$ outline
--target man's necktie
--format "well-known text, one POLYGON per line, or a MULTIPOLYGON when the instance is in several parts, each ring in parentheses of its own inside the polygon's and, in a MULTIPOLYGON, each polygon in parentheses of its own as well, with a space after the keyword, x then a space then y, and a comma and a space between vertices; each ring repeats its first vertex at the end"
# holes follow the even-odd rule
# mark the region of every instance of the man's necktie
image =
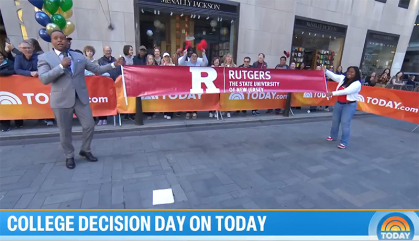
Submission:
MULTIPOLYGON (((68 67, 66 67, 70 74, 72 74, 71 63, 70 64, 68 67)), ((68 53, 65 51, 62 52, 63 58, 64 58, 68 57, 68 53)))

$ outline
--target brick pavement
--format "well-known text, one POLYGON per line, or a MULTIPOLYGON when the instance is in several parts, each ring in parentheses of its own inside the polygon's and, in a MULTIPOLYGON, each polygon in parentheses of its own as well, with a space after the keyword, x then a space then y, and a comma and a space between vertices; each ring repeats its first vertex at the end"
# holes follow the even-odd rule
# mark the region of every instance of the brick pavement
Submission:
MULTIPOLYGON (((341 208, 345 209, 372 208, 419 208, 419 133, 410 133, 411 125, 379 117, 372 116, 354 119, 351 144, 347 150, 338 150, 335 143, 325 142, 330 126, 330 121, 320 121, 291 124, 266 125, 256 123, 243 127, 180 132, 161 134, 136 135, 108 138, 97 135, 92 145, 93 153, 99 157, 99 163, 88 163, 77 157, 77 167, 73 170, 66 169, 58 142, 39 143, 35 140, 14 145, 1 145, 0 150, 0 208, 41 209, 93 209, 206 208, 210 209, 223 208, 233 209, 272 208, 290 209, 295 208, 341 208), (175 200, 173 204, 152 206, 152 190, 172 188, 175 200)), ((77 151, 81 141, 76 141, 75 146, 77 151)))

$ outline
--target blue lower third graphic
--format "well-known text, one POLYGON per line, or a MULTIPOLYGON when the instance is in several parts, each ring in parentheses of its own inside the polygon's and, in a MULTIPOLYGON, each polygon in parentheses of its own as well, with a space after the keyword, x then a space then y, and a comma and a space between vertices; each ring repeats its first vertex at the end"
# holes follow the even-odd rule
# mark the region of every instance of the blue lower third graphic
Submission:
POLYGON ((360 240, 368 238, 386 240, 411 240, 419 237, 415 225, 419 224, 419 218, 417 212, 386 212, 364 211, 192 211, 141 211, 126 211, 2 211, 0 218, 0 232, 2 240, 62 240, 66 239, 91 240, 103 240, 115 238, 119 240, 142 240, 146 239, 185 240, 191 238, 198 239, 231 240, 237 239, 256 240, 313 240, 317 239, 330 240, 360 240))

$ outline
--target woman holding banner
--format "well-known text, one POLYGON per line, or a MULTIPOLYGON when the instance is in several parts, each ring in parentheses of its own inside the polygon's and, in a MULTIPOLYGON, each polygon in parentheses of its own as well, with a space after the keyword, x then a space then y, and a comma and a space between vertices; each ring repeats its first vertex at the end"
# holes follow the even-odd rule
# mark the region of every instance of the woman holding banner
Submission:
MULTIPOLYGON (((175 66, 172 62, 172 60, 169 53, 167 52, 166 51, 163 55, 163 58, 160 66, 175 66)), ((164 119, 165 119, 169 120, 173 118, 173 112, 165 112, 163 113, 164 115, 164 119)))
MULTIPOLYGON (((228 53, 225 57, 223 63, 222 62, 221 67, 232 68, 236 68, 237 66, 234 62, 232 54, 228 53)), ((230 110, 228 113, 227 111, 227 118, 230 118, 231 116, 230 110)), ((240 112, 241 111, 236 111, 236 114, 239 114, 240 112)), ((244 114, 246 114, 246 111, 243 111, 244 114)))
POLYGON ((358 94, 361 90, 361 75, 358 67, 352 66, 347 69, 346 76, 342 75, 338 75, 328 70, 323 66, 325 73, 329 78, 338 83, 337 90, 327 93, 327 97, 338 96, 338 100, 335 105, 333 111, 332 125, 330 135, 327 139, 327 141, 333 141, 337 140, 338 136, 339 130, 340 125, 342 125, 342 136, 340 144, 339 143, 338 148, 345 149, 348 144, 350 136, 350 124, 357 107, 358 94))

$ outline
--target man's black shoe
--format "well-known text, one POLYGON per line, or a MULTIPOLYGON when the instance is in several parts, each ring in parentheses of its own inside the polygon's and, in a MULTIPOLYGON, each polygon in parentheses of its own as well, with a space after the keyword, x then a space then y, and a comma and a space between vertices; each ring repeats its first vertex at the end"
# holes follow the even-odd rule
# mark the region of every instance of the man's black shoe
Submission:
POLYGON ((74 161, 74 158, 67 158, 66 161, 66 167, 69 169, 74 169, 76 165, 74 161))
POLYGON ((93 156, 91 152, 80 151, 79 155, 86 158, 89 162, 97 162, 98 160, 97 158, 93 156))

